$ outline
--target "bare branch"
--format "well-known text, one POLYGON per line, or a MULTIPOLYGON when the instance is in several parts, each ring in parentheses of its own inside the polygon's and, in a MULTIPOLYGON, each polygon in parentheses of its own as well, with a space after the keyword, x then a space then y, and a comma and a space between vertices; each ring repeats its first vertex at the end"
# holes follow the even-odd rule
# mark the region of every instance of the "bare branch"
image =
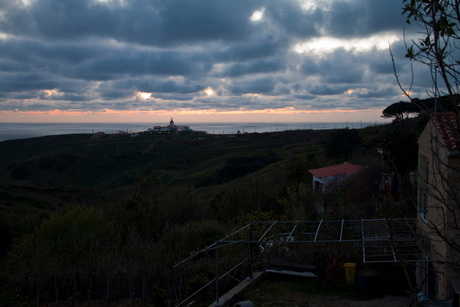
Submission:
POLYGON ((409 94, 410 92, 412 87, 413 81, 413 76, 412 63, 411 65, 411 69, 412 73, 411 74, 412 78, 410 86, 408 91, 405 90, 402 85, 399 79, 399 76, 398 76, 395 64, 395 62, 391 47, 391 45, 389 42, 389 50, 392 62, 393 70, 395 77, 399 87, 406 97, 408 97, 411 101, 412 99, 409 94))

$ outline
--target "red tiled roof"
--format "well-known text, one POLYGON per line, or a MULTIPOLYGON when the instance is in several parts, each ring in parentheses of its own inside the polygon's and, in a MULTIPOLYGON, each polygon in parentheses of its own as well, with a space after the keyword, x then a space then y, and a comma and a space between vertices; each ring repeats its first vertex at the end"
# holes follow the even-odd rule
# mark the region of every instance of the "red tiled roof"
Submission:
POLYGON ((344 162, 343 164, 334 165, 326 167, 315 169, 309 170, 310 173, 319 178, 331 176, 346 175, 355 173, 362 169, 363 167, 359 165, 355 165, 348 162, 344 162))
POLYGON ((458 148, 457 141, 458 134, 457 117, 454 112, 446 112, 444 113, 434 113, 432 117, 433 123, 440 135, 443 140, 446 147, 451 150, 458 148))

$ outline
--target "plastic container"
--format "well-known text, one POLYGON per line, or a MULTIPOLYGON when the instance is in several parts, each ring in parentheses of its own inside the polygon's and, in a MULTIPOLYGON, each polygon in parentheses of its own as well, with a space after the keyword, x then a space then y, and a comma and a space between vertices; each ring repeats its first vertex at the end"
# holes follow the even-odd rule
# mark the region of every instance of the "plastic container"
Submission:
POLYGON ((374 288, 375 282, 376 284, 377 273, 375 270, 369 269, 365 269, 367 270, 362 270, 358 272, 358 282, 360 290, 365 291, 370 291, 374 288))
POLYGON ((349 284, 354 284, 356 281, 356 263, 345 263, 343 266, 345 270, 345 272, 346 282, 349 284))

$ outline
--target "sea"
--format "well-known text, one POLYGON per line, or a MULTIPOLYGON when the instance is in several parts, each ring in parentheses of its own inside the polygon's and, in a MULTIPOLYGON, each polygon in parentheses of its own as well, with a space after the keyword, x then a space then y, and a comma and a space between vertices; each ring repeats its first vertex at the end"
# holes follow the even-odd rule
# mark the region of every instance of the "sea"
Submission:
MULTIPOLYGON (((8 140, 31 138, 51 135, 70 134, 90 134, 98 132, 103 132, 107 134, 117 133, 119 131, 131 133, 139 132, 160 124, 144 123, 0 123, 0 142, 8 140)), ((184 123, 178 125, 186 125, 195 131, 203 131, 209 134, 225 134, 250 133, 259 133, 274 132, 294 130, 302 130, 341 129, 345 128, 354 129, 360 129, 369 126, 386 124, 379 122, 366 122, 320 123, 317 122, 313 123, 184 123)))

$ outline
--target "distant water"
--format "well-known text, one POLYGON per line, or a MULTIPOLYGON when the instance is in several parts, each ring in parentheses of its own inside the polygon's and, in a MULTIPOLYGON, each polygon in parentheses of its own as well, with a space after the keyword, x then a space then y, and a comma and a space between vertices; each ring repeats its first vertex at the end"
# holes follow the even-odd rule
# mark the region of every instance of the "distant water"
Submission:
MULTIPOLYGON (((156 125, 167 125, 167 123, 68 123, 0 123, 0 141, 37 137, 49 135, 72 134, 82 134, 86 133, 91 134, 97 132, 114 133, 118 131, 133 132, 144 131, 156 125)), ((242 133, 256 133, 311 129, 315 130, 328 129, 338 129, 343 128, 358 129, 383 123, 356 122, 334 123, 176 123, 178 125, 187 125, 192 129, 196 131, 205 131, 209 134, 235 134, 239 131, 242 133)))

